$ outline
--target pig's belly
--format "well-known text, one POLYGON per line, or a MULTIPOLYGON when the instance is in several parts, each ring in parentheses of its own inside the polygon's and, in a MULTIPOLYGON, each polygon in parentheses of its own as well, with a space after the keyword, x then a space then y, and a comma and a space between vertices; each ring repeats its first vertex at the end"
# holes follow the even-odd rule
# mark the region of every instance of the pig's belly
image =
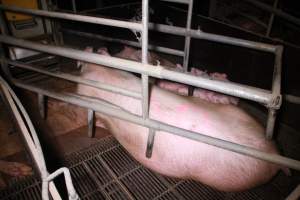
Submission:
POLYGON ((168 133, 160 131, 156 133, 152 156, 149 160, 145 155, 148 135, 148 129, 137 125, 120 120, 107 117, 101 115, 101 119, 105 119, 107 127, 124 148, 137 160, 145 166, 161 174, 177 178, 192 179, 223 191, 239 191, 254 187, 267 181, 279 170, 272 164, 245 156, 202 143, 168 133))

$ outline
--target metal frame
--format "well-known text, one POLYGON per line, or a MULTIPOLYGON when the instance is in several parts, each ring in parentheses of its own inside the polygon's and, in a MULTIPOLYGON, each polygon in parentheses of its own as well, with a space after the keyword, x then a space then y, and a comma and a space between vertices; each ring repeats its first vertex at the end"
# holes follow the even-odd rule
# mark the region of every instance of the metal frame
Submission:
POLYGON ((67 187, 69 196, 69 200, 75 200, 79 199, 79 198, 73 186, 69 170, 66 168, 61 168, 51 174, 48 173, 43 153, 37 134, 29 117, 26 111, 20 101, 16 95, 5 80, 0 76, 0 85, 3 96, 7 102, 16 120, 18 126, 20 130, 23 135, 30 152, 41 176, 42 182, 42 196, 43 200, 49 200, 49 192, 54 200, 62 200, 52 180, 57 176, 63 173, 65 177, 67 187), (23 121, 22 116, 24 119, 23 121))
MULTIPOLYGON (((300 170, 300 161, 295 160, 282 156, 262 152, 253 148, 222 140, 172 126, 150 119, 148 115, 149 101, 149 76, 158 78, 171 80, 239 97, 262 103, 269 109, 268 123, 266 132, 269 139, 272 135, 276 117, 275 113, 281 104, 280 84, 281 78, 281 63, 283 47, 224 36, 209 33, 205 33, 200 30, 195 30, 156 24, 148 23, 148 0, 143 0, 142 7, 142 11, 143 15, 141 24, 136 23, 71 14, 18 8, 0 5, 0 10, 6 10, 47 17, 58 18, 91 23, 134 29, 142 32, 142 63, 101 55, 68 48, 40 44, 3 35, 0 36, 0 42, 6 44, 35 50, 91 63, 103 65, 114 68, 137 73, 142 75, 142 95, 143 116, 137 116, 116 107, 107 105, 107 102, 95 102, 90 99, 58 93, 43 89, 12 79, 13 83, 17 86, 37 93, 74 104, 121 119, 141 125, 149 128, 149 140, 146 155, 151 156, 151 147, 153 144, 155 132, 161 130, 208 144, 239 153, 285 166, 298 170, 300 170), (147 63, 148 37, 148 28, 156 31, 218 42, 273 53, 275 56, 275 63, 273 77, 272 92, 235 83, 225 82, 198 77, 188 74, 168 70, 161 66, 154 66, 147 63)), ((75 80, 73 76, 68 78, 73 81, 87 84, 87 80, 75 80)), ((12 61, 6 60, 12 65, 17 67, 21 65, 12 61)), ((59 74, 58 78, 68 79, 66 74, 59 74)), ((55 75, 39 69, 39 72, 49 75, 55 75)), ((103 84, 101 89, 108 89, 103 84)), ((22 64, 24 68, 30 69, 29 67, 22 64)), ((0 23, 4 23, 2 19, 0 23)))

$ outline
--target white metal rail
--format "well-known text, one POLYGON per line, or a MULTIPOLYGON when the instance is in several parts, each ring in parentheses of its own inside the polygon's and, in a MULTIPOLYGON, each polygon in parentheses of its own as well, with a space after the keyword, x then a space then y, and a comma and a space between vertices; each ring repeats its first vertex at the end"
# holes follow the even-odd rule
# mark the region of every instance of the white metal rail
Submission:
POLYGON ((48 173, 43 153, 37 134, 29 117, 25 109, 16 95, 4 79, 0 75, 0 85, 2 93, 4 98, 3 100, 7 102, 16 120, 18 126, 25 140, 30 152, 42 178, 42 196, 43 200, 49 200, 49 192, 54 200, 62 200, 52 180, 57 176, 63 173, 65 176, 66 183, 69 196, 69 200, 78 200, 79 198, 73 186, 69 170, 66 168, 61 168, 51 174, 48 173))

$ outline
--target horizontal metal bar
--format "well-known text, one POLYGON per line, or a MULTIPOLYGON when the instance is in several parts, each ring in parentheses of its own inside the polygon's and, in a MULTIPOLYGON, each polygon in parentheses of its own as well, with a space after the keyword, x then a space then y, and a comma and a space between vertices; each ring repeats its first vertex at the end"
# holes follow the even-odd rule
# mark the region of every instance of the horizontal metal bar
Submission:
POLYGON ((272 13, 282 18, 299 26, 300 26, 300 19, 289 14, 278 9, 274 8, 271 6, 261 2, 254 0, 242 0, 247 2, 253 5, 264 10, 272 13))
POLYGON ((100 89, 131 97, 136 99, 140 99, 142 98, 140 93, 117 87, 97 81, 85 79, 78 76, 76 76, 61 72, 51 72, 47 70, 39 69, 31 65, 25 64, 15 61, 8 60, 7 63, 16 67, 36 72, 50 76, 63 79, 86 85, 100 89))
MULTIPOLYGON (((68 29, 62 28, 62 32, 64 32, 68 34, 72 34, 85 37, 102 40, 104 41, 115 42, 131 46, 141 48, 141 44, 137 42, 127 40, 112 38, 104 36, 91 33, 76 31, 68 29)), ((163 53, 179 56, 183 57, 184 56, 184 52, 179 50, 163 47, 158 46, 149 44, 148 49, 151 50, 163 53)))
POLYGON ((283 99, 288 102, 295 104, 300 104, 300 97, 299 96, 289 95, 291 94, 288 94, 284 95, 283 99))
POLYGON ((276 49, 276 46, 259 42, 257 42, 226 36, 219 35, 210 33, 206 33, 200 30, 187 30, 184 28, 159 24, 149 23, 149 29, 165 33, 176 35, 186 36, 190 36, 193 38, 201 39, 228 44, 243 47, 274 53, 276 49))
MULTIPOLYGON (((204 39, 212 41, 244 47, 254 49, 270 52, 274 52, 276 46, 263 43, 250 41, 231 37, 218 35, 204 32, 199 30, 187 30, 183 28, 158 24, 149 23, 149 29, 171 34, 194 37, 192 38, 204 39)), ((0 4, 0 9, 1 9, 35 15, 54 18, 58 18, 68 20, 78 21, 90 23, 99 24, 118 27, 132 29, 142 31, 142 25, 138 23, 121 21, 119 20, 106 19, 102 18, 87 16, 65 13, 53 12, 40 10, 28 9, 21 8, 12 6, 8 6, 0 4)))
POLYGON ((224 149, 256 158, 288 167, 293 169, 300 170, 300 161, 299 161, 279 155, 263 152, 254 148, 243 145, 238 144, 220 139, 201 134, 196 132, 190 131, 170 125, 165 124, 151 119, 145 119, 145 120, 141 117, 122 110, 111 108, 104 106, 99 105, 92 101, 86 100, 88 99, 83 100, 59 93, 54 92, 38 88, 38 87, 14 80, 13 83, 18 87, 28 90, 51 97, 59 100, 73 104, 100 112, 107 115, 123 120, 127 121, 156 130, 156 134, 164 134, 159 132, 160 131, 168 132, 179 136, 187 138, 224 149))
POLYGON ((145 74, 153 77, 175 81, 186 84, 219 92, 226 94, 243 98, 251 100, 270 106, 272 106, 274 102, 274 98, 270 91, 230 82, 226 82, 199 77, 192 75, 174 71, 168 70, 161 66, 155 66, 147 64, 141 64, 141 63, 123 59, 106 56, 63 47, 57 47, 50 45, 40 44, 20 39, 16 39, 13 37, 0 35, 0 42, 21 47, 49 53, 83 61, 97 64, 132 72, 136 73, 145 74))
POLYGON ((101 18, 97 17, 87 16, 74 14, 66 13, 55 12, 53 11, 51 12, 49 11, 24 8, 13 6, 9 6, 1 4, 0 5, 0 9, 15 12, 26 14, 35 15, 45 17, 55 18, 60 19, 84 22, 95 24, 99 24, 104 25, 117 27, 124 28, 132 29, 140 31, 142 30, 142 25, 138 23, 133 22, 129 22, 117 20, 101 18))
POLYGON ((175 3, 188 4, 191 2, 188 0, 159 0, 162 1, 175 3))

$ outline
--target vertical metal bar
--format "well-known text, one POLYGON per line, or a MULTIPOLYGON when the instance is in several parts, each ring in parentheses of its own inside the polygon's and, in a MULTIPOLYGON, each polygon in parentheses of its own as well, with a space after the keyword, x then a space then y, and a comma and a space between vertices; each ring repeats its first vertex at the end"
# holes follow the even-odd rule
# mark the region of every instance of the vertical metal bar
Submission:
MULTIPOLYGON (((188 71, 189 58, 190 46, 191 37, 186 35, 185 40, 184 58, 183 65, 185 71, 188 71)), ((188 7, 188 14, 187 18, 186 31, 189 31, 191 27, 192 16, 193 6, 193 0, 190 0, 188 7)))
MULTIPOLYGON (((281 100, 280 91, 281 93, 281 80, 282 62, 283 46, 277 46, 276 50, 275 51, 275 60, 273 76, 272 87, 272 93, 274 97, 274 102, 273 103, 279 106, 280 106, 281 100)), ((273 136, 274 129, 276 118, 276 113, 277 109, 275 108, 269 108, 268 115, 266 131, 266 137, 267 139, 271 139, 273 136)))
POLYGON ((149 131, 147 143, 146 156, 147 158, 151 158, 153 149, 155 134, 155 130, 153 129, 149 129, 149 131))
MULTIPOLYGON (((267 35, 269 38, 272 28, 275 15, 276 14, 272 13, 268 24, 268 28, 266 33, 266 37, 267 35)), ((276 9, 278 4, 278 0, 275 0, 273 6, 274 9, 276 9)))
POLYGON ((93 138, 95 135, 95 125, 94 127, 95 119, 95 114, 94 110, 90 109, 88 109, 88 137, 93 138))
MULTIPOLYGON (((63 41, 61 33, 59 31, 59 26, 57 21, 53 20, 50 21, 51 27, 53 40, 55 45, 63 45, 63 41)), ((51 2, 50 0, 49 2, 48 9, 51 11, 55 11, 54 6, 51 2)))
MULTIPOLYGON (((0 52, 1 64, 1 68, 7 79, 11 80, 11 76, 12 77, 9 69, 8 64, 6 61, 5 57, 6 57, 5 47, 4 47, 3 43, 0 43, 0 52)), ((8 24, 6 23, 7 21, 5 16, 4 11, 0 10, 0 24, 1 34, 5 36, 7 36, 9 35, 8 24)))
MULTIPOLYGON (((148 11, 149 5, 149 0, 142 0, 142 24, 143 28, 142 33, 142 63, 144 64, 148 64, 148 31, 149 13, 149 9, 148 11)), ((147 75, 142 74, 142 115, 144 120, 148 118, 149 116, 149 76, 147 75)), ((149 128, 149 134, 147 143, 151 143, 150 144, 151 147, 149 149, 147 144, 146 157, 150 158, 152 154, 152 149, 154 141, 155 132, 153 129, 149 128)))
POLYGON ((38 96, 38 106, 40 114, 43 119, 46 119, 46 100, 45 96, 39 93, 38 96))
MULTIPOLYGON (((43 24, 44 34, 48 34, 47 35, 51 34, 52 31, 51 26, 50 20, 46 18, 42 17, 41 17, 43 24)), ((43 11, 44 10, 48 11, 48 3, 47 5, 48 0, 41 0, 39 1, 40 3, 40 7, 43 11)))
MULTIPOLYGON (((144 64, 148 64, 148 21, 149 15, 148 8, 149 0, 142 0, 142 46, 142 63, 144 64)), ((142 96, 143 94, 142 103, 142 114, 144 119, 148 118, 149 112, 149 79, 148 75, 144 75, 143 73, 142 78, 142 96)))
POLYGON ((71 3, 72 3, 72 7, 73 13, 77 13, 76 0, 72 0, 71 3))

